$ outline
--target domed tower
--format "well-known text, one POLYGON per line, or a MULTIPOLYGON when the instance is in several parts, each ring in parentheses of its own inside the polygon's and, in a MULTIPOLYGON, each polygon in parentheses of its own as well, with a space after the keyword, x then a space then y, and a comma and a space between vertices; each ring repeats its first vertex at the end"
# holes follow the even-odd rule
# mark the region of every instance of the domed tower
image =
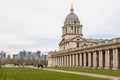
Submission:
POLYGON ((77 41, 74 41, 72 40, 79 37, 79 39, 76 40, 80 40, 81 37, 82 39, 83 34, 82 36, 82 26, 77 15, 74 13, 74 9, 72 4, 71 6, 70 12, 65 19, 64 24, 64 26, 62 28, 62 40, 59 45, 60 49, 59 47, 60 52, 62 50, 64 50, 72 48, 76 48, 74 47, 79 46, 78 43, 76 45, 76 42, 79 42, 77 41))

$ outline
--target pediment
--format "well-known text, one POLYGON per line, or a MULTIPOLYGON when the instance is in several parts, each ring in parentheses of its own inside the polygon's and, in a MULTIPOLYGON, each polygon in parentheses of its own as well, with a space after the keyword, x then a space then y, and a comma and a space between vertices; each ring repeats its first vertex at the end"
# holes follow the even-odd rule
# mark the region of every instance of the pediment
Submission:
POLYGON ((83 40, 84 39, 79 36, 77 36, 69 40, 72 41, 77 41, 82 42, 83 40))
POLYGON ((61 44, 65 43, 67 41, 65 40, 67 39, 63 38, 60 43, 61 44))

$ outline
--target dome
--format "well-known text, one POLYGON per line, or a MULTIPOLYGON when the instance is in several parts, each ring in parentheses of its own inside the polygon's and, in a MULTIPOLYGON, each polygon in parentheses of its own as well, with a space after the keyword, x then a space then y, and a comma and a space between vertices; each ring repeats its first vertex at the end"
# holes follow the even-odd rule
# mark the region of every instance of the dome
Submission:
POLYGON ((64 23, 67 24, 76 23, 80 23, 79 19, 76 14, 72 13, 70 13, 65 19, 64 23))
POLYGON ((68 14, 68 15, 65 19, 64 24, 69 24, 80 23, 79 19, 76 14, 74 14, 73 4, 72 6, 71 4, 70 14, 68 14))

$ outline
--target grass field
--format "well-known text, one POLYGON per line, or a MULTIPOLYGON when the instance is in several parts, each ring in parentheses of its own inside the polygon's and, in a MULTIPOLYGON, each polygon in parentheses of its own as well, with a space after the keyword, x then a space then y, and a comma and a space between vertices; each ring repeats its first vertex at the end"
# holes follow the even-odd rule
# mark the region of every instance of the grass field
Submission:
POLYGON ((119 76, 120 78, 120 70, 105 70, 95 69, 91 69, 77 68, 70 68, 60 67, 54 68, 56 67, 52 67, 50 68, 57 69, 58 69, 70 71, 83 72, 94 73, 98 74, 102 74, 114 76, 119 76))
POLYGON ((28 68, 1 68, 0 71, 0 80, 108 80, 106 79, 99 78, 84 76, 77 75, 62 73, 58 72, 54 72, 45 70, 41 70, 28 68))

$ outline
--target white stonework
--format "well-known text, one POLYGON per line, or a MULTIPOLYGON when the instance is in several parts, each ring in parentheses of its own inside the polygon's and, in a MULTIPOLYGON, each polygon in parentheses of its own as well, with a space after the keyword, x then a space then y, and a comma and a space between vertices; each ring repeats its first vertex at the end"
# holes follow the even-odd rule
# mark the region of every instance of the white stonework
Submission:
POLYGON ((62 28, 62 39, 60 43, 59 44, 59 51, 53 51, 49 52, 48 57, 48 66, 68 67, 74 67, 87 68, 104 69, 120 69, 120 38, 116 38, 108 40, 94 39, 87 39, 83 38, 82 29, 83 26, 82 25, 79 20, 79 19, 75 13, 74 15, 74 10, 71 6, 70 13, 65 19, 64 24, 62 28))

